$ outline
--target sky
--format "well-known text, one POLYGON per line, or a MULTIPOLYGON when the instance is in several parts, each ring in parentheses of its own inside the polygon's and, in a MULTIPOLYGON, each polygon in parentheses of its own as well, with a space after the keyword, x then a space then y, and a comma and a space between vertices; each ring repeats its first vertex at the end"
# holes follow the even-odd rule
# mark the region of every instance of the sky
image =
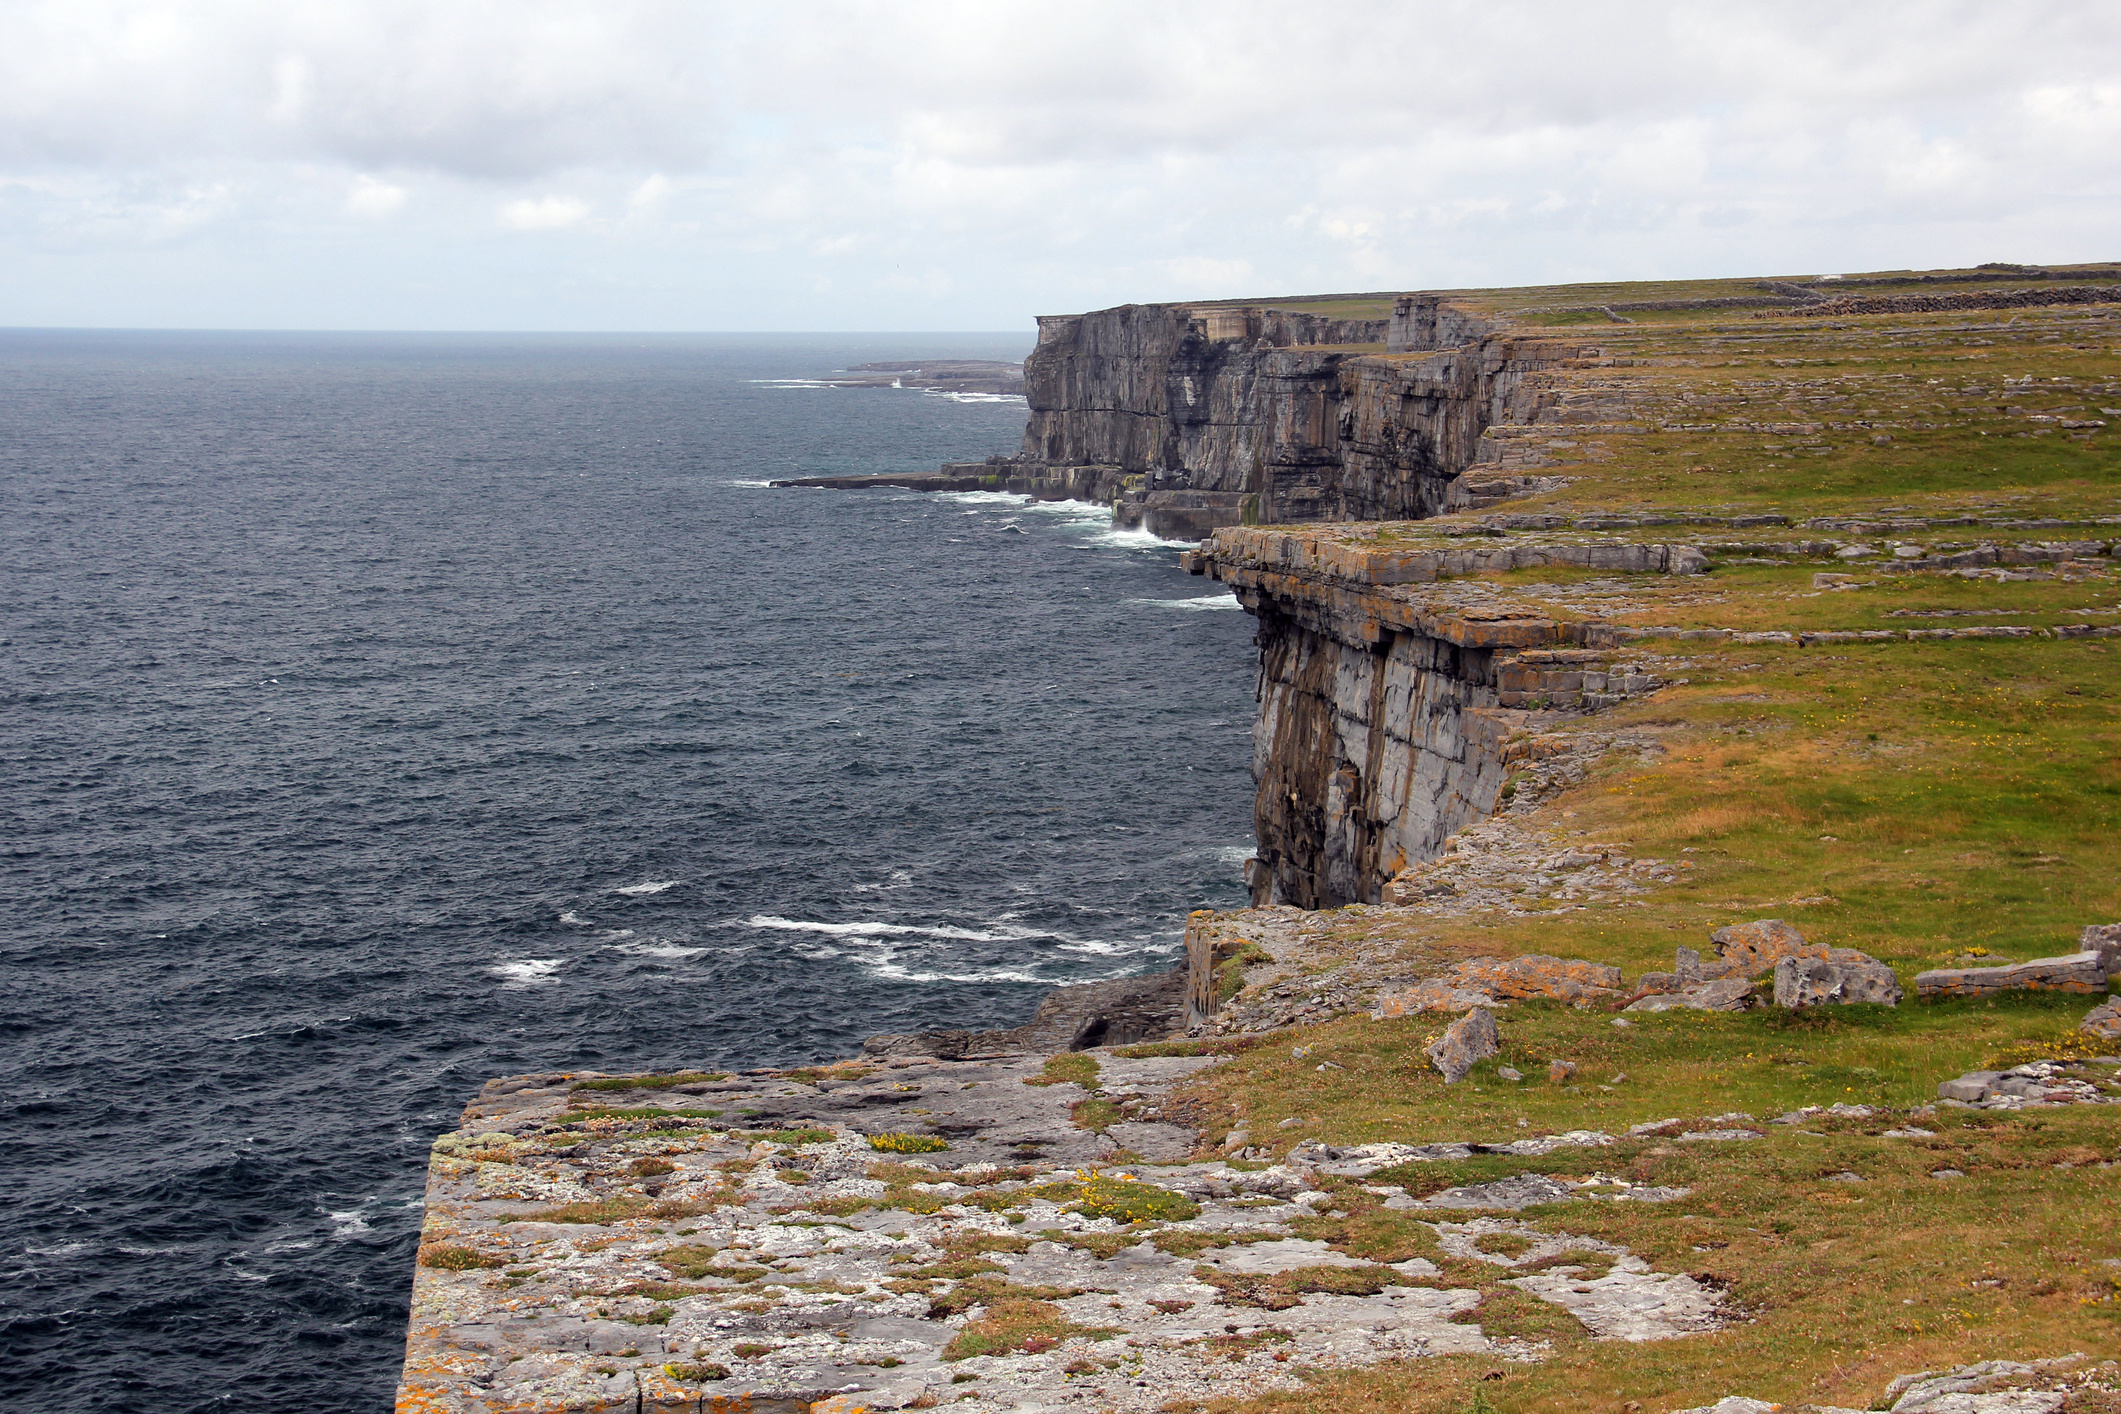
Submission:
POLYGON ((1158 300, 2121 258, 2121 9, 2086 0, 1932 3, 1699 0, 1668 4, 1483 0, 980 3, 675 3, 670 0, 0 1, 0 326, 661 331, 1030 330, 1033 316, 1158 300))

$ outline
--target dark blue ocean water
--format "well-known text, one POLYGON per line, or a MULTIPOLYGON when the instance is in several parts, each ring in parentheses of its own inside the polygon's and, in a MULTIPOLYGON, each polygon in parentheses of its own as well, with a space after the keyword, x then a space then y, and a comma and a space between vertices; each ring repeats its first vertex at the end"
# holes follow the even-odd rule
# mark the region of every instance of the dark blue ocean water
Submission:
POLYGON ((846 1055, 874 1031, 1018 1022, 1049 983, 1169 965, 1187 908, 1235 903, 1249 833, 1250 622, 1153 542, 1111 533, 1098 512, 997 498, 767 490, 772 476, 921 468, 1015 447, 1022 404, 769 383, 890 356, 1020 356, 1028 341, 999 336, 621 338, 0 333, 0 1275, 0 1397, 10 1411, 387 1410, 398 1363, 427 1144, 487 1076, 548 1067, 730 1066, 846 1055))

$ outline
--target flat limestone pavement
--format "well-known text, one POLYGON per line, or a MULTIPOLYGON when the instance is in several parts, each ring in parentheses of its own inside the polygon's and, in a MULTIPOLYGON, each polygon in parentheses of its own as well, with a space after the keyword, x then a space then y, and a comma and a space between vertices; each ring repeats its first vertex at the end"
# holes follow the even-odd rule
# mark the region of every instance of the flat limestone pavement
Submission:
MULTIPOLYGON (((1477 1353, 1511 1360, 1538 1358, 1531 1344, 1491 1338, 1474 1322, 1480 1293, 1424 1259, 1379 1264, 1299 1236, 1291 1226, 1332 1203, 1321 1185, 1424 1159, 1462 1157, 1478 1146, 1300 1146, 1279 1164, 1123 1162, 1122 1140, 1161 1141, 1164 1158, 1185 1159, 1198 1134, 1159 1118, 1170 1090, 1215 1061, 1211 1056, 1127 1057, 1110 1051, 972 1061, 902 1060, 821 1070, 623 1078, 537 1075, 493 1082, 434 1146, 399 1409, 403 1413, 886 1409, 949 1403, 970 1413, 1092 1400, 1097 1408, 1151 1411, 1176 1398, 1257 1392, 1300 1385, 1296 1372, 1390 1359, 1477 1353), (1142 1117, 1108 1124, 1104 1135, 1077 1123, 1087 1100, 1142 1117)), ((1595 1278, 1567 1265, 1504 1280, 1575 1315, 1596 1338, 1666 1340, 1716 1328, 1722 1321, 1717 1290, 1587 1239, 1541 1233, 1530 1256, 1499 1256, 1470 1244, 1489 1217, 1534 1203, 1627 1196, 1619 1179, 1589 1184, 1530 1177, 1458 1190, 1410 1206, 1435 1208, 1440 1239, 1498 1267, 1531 1267, 1552 1252, 1611 1249, 1612 1269, 1595 1278)), ((1592 1132, 1514 1141, 1481 1152, 1590 1149, 1612 1141, 1592 1132)))

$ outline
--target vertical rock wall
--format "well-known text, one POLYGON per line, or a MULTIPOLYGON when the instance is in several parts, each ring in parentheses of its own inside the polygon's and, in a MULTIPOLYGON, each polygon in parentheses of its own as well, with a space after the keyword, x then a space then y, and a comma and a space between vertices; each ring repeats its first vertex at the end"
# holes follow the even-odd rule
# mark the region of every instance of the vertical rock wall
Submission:
POLYGON ((1221 525, 1427 517, 1453 504, 1454 483, 1475 464, 1501 462, 1500 445, 1483 437, 1493 425, 1530 421, 1549 400, 1545 372, 1577 351, 1550 337, 1508 336, 1432 297, 1405 297, 1392 320, 1339 320, 1270 309, 1142 305, 1040 320, 1040 342, 1025 364, 1029 418, 1014 476, 1100 493, 1125 521, 1189 539, 1221 525))
POLYGON ((1416 632, 1389 632, 1371 641, 1304 623, 1264 598, 1257 603, 1261 652, 1260 707, 1254 735, 1256 857, 1248 869, 1255 903, 1283 902, 1311 909, 1381 899, 1384 883, 1408 863, 1433 856, 1451 832, 1494 810, 1503 781, 1493 649, 1465 647, 1416 632))

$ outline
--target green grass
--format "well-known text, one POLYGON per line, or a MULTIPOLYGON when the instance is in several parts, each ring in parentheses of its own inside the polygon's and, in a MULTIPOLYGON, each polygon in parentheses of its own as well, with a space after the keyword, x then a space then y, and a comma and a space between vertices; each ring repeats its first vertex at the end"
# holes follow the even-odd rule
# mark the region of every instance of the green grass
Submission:
POLYGON ((949 1147, 946 1141, 937 1136, 929 1135, 918 1135, 900 1132, 888 1132, 870 1135, 868 1141, 872 1149, 882 1152, 909 1154, 928 1153, 944 1151, 949 1147))
POLYGON ((1097 1087, 1101 1069, 1096 1058, 1085 1053, 1074 1052, 1052 1056, 1046 1060, 1039 1076, 1026 1078, 1023 1083, 1029 1086, 1050 1086, 1060 1084, 1077 1084, 1089 1091, 1097 1087))
POLYGON ((693 1071, 668 1074, 612 1077, 577 1082, 570 1086, 570 1091, 617 1091, 666 1089, 688 1084, 705 1083, 727 1079, 726 1073, 693 1071))

